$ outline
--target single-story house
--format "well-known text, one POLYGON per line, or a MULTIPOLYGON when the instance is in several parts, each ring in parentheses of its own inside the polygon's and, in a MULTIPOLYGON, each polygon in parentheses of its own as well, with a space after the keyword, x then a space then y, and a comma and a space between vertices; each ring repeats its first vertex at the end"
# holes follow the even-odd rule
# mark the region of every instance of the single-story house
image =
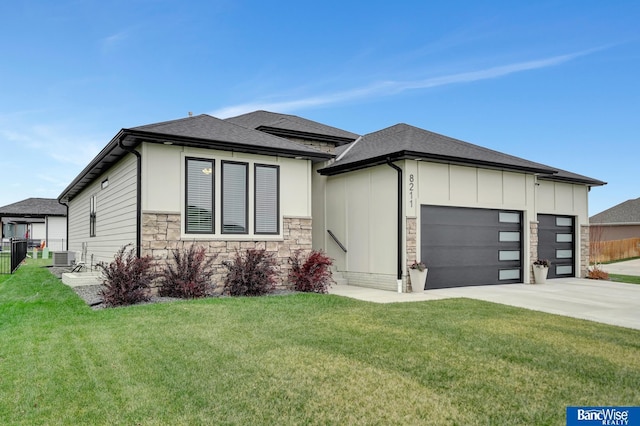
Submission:
POLYGON ((609 241, 636 238, 640 238, 640 198, 628 200, 593 216, 590 219, 590 225, 598 227, 598 239, 601 241, 609 241))
POLYGON ((40 246, 43 242, 52 250, 66 250, 67 236, 66 207, 60 204, 56 199, 42 198, 29 198, 15 203, 0 207, 0 225, 3 241, 12 238, 26 238, 31 241, 31 245, 40 246))
POLYGON ((286 277, 287 259, 294 250, 324 249, 335 261, 336 267, 351 284, 400 291, 409 291, 408 266, 419 259, 430 268, 426 288, 507 283, 532 281, 531 262, 541 256, 551 260, 550 277, 584 276, 588 263, 588 191, 604 182, 497 152, 401 123, 363 136, 295 116, 259 111, 224 120, 204 115, 121 130, 58 198, 69 210, 69 250, 80 250, 83 242, 97 261, 109 261, 120 247, 131 242, 141 255, 149 254, 158 260, 166 259, 170 250, 192 243, 203 245, 222 262, 238 249, 263 248, 276 254, 286 277))

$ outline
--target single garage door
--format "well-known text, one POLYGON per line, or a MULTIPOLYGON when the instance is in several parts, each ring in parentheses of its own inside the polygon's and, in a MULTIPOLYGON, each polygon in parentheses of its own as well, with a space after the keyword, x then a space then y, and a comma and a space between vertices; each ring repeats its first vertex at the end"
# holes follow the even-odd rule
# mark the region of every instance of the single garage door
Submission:
POLYGON ((538 215, 538 258, 550 260, 551 264, 548 274, 548 278, 572 277, 575 276, 574 266, 575 264, 575 218, 570 216, 546 215, 538 215))
POLYGON ((523 249, 522 212, 514 211, 422 205, 421 210, 421 259, 428 267, 426 289, 467 286, 501 284, 522 282, 523 249))

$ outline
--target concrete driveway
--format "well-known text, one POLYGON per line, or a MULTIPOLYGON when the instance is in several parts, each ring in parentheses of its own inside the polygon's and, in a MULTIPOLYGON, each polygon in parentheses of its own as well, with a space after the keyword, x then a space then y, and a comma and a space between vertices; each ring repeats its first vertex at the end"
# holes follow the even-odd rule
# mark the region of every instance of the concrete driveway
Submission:
POLYGON ((601 265, 601 267, 605 272, 624 275, 640 276, 640 259, 636 259, 632 260, 604 265, 601 265))
POLYGON ((387 303, 434 300, 461 297, 481 300, 509 305, 539 311, 640 330, 640 285, 574 278, 552 279, 545 284, 516 284, 481 286, 428 290, 421 293, 398 293, 390 291, 378 290, 346 285, 334 285, 329 293, 377 303, 387 303))

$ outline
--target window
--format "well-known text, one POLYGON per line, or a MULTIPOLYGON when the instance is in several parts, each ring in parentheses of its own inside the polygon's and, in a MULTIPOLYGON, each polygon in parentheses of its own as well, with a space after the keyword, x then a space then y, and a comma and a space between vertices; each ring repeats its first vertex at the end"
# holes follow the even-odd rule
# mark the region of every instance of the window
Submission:
POLYGON ((222 161, 222 233, 244 234, 248 233, 248 163, 242 163, 222 161))
POLYGON ((503 211, 499 212, 499 222, 504 223, 520 223, 520 213, 518 212, 501 212, 503 211))
POLYGON ((255 219, 255 234, 279 234, 279 166, 260 165, 255 164, 255 219))
POLYGON ((90 237, 95 237, 96 235, 96 218, 97 200, 97 196, 93 194, 90 198, 90 212, 89 216, 90 220, 89 227, 89 231, 90 237))
POLYGON ((186 177, 186 233, 214 233, 214 161, 210 160, 187 158, 186 177))
POLYGON ((520 232, 506 231, 499 231, 499 241, 502 242, 519 242, 520 240, 520 232))
POLYGON ((499 253, 499 261, 519 261, 520 259, 520 250, 500 250, 499 253))
POLYGON ((503 269, 499 270, 499 280, 516 280, 520 279, 520 269, 503 269))

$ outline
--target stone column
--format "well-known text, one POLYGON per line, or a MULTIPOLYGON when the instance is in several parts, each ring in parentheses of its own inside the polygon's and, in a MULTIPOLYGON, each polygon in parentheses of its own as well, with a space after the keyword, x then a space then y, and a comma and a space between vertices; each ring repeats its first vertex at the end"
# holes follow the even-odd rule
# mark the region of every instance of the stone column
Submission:
POLYGON ((529 281, 531 284, 535 283, 533 272, 533 262, 538 259, 538 229, 539 221, 530 221, 530 250, 529 267, 530 277, 529 281))
POLYGON ((580 252, 581 256, 580 267, 580 272, 579 277, 586 278, 588 275, 588 269, 590 262, 590 230, 589 225, 580 225, 580 252))
MULTIPOLYGON (((421 259, 417 259, 417 219, 414 217, 407 217, 406 220, 406 246, 405 244, 407 268, 415 261, 419 261, 421 259)), ((407 291, 410 284, 410 279, 409 274, 407 274, 406 281, 407 285, 405 291, 407 291)))

